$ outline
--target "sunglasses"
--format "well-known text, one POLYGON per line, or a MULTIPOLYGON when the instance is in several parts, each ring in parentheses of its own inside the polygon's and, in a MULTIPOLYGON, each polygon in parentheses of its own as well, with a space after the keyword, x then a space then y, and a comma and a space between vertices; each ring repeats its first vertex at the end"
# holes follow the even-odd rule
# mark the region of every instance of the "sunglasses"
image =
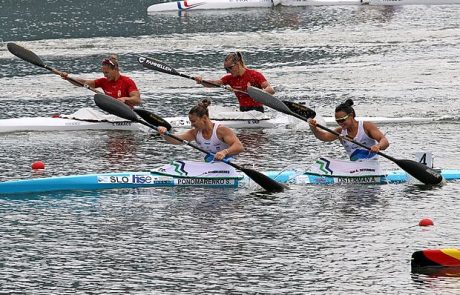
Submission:
POLYGON ((102 65, 112 65, 110 66, 114 67, 116 66, 114 62, 112 60, 108 59, 105 59, 102 61, 102 65))
POLYGON ((348 118, 350 115, 351 114, 348 114, 340 118, 337 118, 335 119, 337 123, 340 123, 338 124, 345 122, 348 118))
POLYGON ((230 73, 233 68, 236 64, 233 64, 227 67, 224 67, 224 68, 228 74, 229 73, 230 73))

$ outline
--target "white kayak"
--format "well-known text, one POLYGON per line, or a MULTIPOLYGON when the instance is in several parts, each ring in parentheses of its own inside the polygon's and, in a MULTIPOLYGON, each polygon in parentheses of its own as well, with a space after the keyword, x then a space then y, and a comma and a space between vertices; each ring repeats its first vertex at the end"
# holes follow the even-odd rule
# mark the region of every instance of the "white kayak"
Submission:
POLYGON ((154 14, 160 12, 177 12, 193 10, 207 10, 224 9, 247 8, 269 8, 277 5, 286 6, 332 6, 355 5, 435 5, 456 4, 460 4, 460 0, 272 0, 274 1, 268 0, 190 0, 188 1, 175 1, 156 4, 149 6, 147 10, 148 14, 154 14))
POLYGON ((152 14, 160 12, 182 11, 195 10, 208 10, 223 9, 246 8, 269 8, 279 4, 281 0, 187 0, 183 1, 177 1, 155 4, 148 7, 147 12, 148 14, 152 14))
POLYGON ((332 5, 336 6, 347 5, 361 5, 363 0, 281 0, 281 5, 284 6, 327 6, 332 5))
MULTIPOLYGON (((149 131, 148 127, 141 124, 132 122, 112 115, 106 115, 97 110, 89 108, 84 108, 72 114, 53 117, 28 117, 5 119, 0 120, 0 133, 28 131, 67 131, 90 130, 128 130, 139 131, 137 130, 149 131)), ((236 129, 264 129, 277 128, 300 129, 308 129, 307 123, 291 116, 276 112, 269 112, 263 113, 255 111, 244 112, 240 112, 237 107, 211 106, 209 108, 211 119, 215 122, 236 129)), ((422 118, 412 117, 401 117, 397 118, 383 117, 357 117, 358 120, 362 120, 371 121, 380 125, 387 124, 403 124, 426 123, 443 120, 442 119, 429 117, 422 118)), ((169 122, 173 128, 179 129, 188 128, 192 128, 188 116, 180 116, 178 117, 168 117, 164 119, 169 122)), ((324 125, 331 126, 336 126, 334 117, 322 117, 318 115, 316 119, 324 125)))
MULTIPOLYGON (((238 107, 212 106, 212 104, 209 108, 210 119, 216 122, 231 128, 242 129, 267 128, 308 129, 307 123, 294 117, 277 112, 269 112, 263 113, 255 111, 243 112, 238 111, 238 107)), ((379 125, 388 124, 402 124, 407 123, 411 124, 418 123, 427 123, 442 120, 437 118, 429 117, 420 118, 416 117, 400 117, 396 118, 386 117, 357 117, 357 120, 371 121, 379 125)), ((173 128, 191 128, 190 122, 187 116, 182 116, 178 117, 169 117, 164 119, 169 122, 173 128)), ((334 127, 337 126, 334 117, 323 117, 317 114, 316 118, 321 124, 334 127)))
POLYGON ((439 5, 460 4, 460 0, 363 0, 363 4, 376 5, 408 5, 439 5))
POLYGON ((78 111, 70 115, 63 115, 52 117, 27 117, 4 119, 0 120, 0 133, 28 131, 67 131, 90 130, 148 130, 148 128, 142 124, 136 123, 111 115, 106 115, 97 110, 89 108, 83 108, 78 111))

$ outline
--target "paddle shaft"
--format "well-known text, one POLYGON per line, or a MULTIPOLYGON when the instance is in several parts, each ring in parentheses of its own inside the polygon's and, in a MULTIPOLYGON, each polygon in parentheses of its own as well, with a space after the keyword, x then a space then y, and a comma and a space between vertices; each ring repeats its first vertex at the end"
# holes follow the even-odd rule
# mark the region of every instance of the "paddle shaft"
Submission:
MULTIPOLYGON (((143 57, 139 57, 138 62, 147 68, 161 72, 182 77, 190 79, 197 81, 196 78, 189 75, 178 72, 176 69, 165 63, 151 58, 143 57)), ((224 85, 205 80, 202 80, 201 83, 210 85, 215 87, 219 87, 234 92, 239 92, 247 94, 245 91, 239 90, 234 89, 228 86, 224 85)))
MULTIPOLYGON (((87 84, 81 82, 71 77, 66 76, 65 79, 71 81, 72 83, 77 84, 82 87, 86 88, 96 93, 101 94, 102 94, 102 92, 92 87, 87 84)), ((61 76, 61 72, 58 70, 47 65, 43 65, 44 68, 52 72, 57 75, 61 76)))

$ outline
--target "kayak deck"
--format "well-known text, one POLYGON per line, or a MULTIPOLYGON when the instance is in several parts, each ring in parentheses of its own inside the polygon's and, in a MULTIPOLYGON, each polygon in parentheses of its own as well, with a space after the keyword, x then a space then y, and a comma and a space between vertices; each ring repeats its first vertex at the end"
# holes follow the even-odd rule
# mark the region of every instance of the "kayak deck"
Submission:
MULTIPOLYGON (((37 193, 57 191, 94 190, 128 188, 151 187, 170 187, 193 186, 220 188, 234 188, 248 186, 253 182, 246 175, 241 174, 237 177, 186 177, 164 175, 155 171, 148 171, 146 172, 130 172, 106 173, 52 177, 5 181, 0 183, 0 194, 16 194, 37 193)), ((341 177, 326 175, 319 175, 307 172, 303 173, 291 170, 284 171, 269 171, 264 173, 269 177, 281 183, 301 185, 308 184, 377 184, 400 183, 408 182, 410 179, 404 171, 400 170, 388 172, 386 175, 378 176, 341 177)), ((460 179, 460 169, 453 169, 451 170, 442 170, 441 173, 446 180, 456 180, 460 179)))
POLYGON ((21 118, 16 118, 0 120, 0 133, 31 131, 67 131, 90 130, 127 130, 138 131, 144 129, 142 125, 138 123, 134 123, 130 121, 118 121, 114 122, 102 121, 91 121, 79 120, 56 117, 57 118, 49 117, 25 117, 21 118))

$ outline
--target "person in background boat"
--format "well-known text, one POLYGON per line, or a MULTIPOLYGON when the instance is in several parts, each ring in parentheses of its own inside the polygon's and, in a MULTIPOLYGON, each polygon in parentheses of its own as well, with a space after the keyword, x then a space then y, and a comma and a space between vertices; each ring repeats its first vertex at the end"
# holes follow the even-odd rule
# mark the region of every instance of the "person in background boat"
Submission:
MULTIPOLYGON (((141 102, 140 93, 134 81, 130 78, 121 74, 117 56, 112 54, 109 58, 103 59, 101 65, 101 70, 104 75, 104 77, 93 80, 86 80, 77 78, 73 78, 83 84, 85 84, 92 88, 102 88, 105 94, 125 103, 132 108, 133 107, 139 105, 141 102)), ((67 81, 68 73, 64 72, 60 72, 61 77, 67 81)), ((68 81, 77 86, 81 86, 81 85, 73 83, 70 79, 68 81)))
MULTIPOLYGON (((218 80, 210 81, 209 82, 220 85, 228 85, 232 88, 239 102, 241 112, 254 110, 264 112, 263 104, 254 100, 246 93, 248 86, 251 86, 259 88, 270 94, 274 94, 275 92, 263 74, 255 70, 247 68, 245 64, 241 52, 232 52, 225 57, 224 64, 224 68, 227 72, 227 74, 223 76, 218 80)), ((206 83, 201 76, 194 77, 194 78, 198 84, 201 84, 206 87, 217 87, 206 83)))
MULTIPOLYGON (((230 128, 216 123, 210 120, 208 108, 211 102, 206 99, 199 103, 190 110, 188 115, 192 128, 184 133, 175 136, 190 142, 195 141, 199 147, 210 153, 214 154, 214 157, 207 155, 204 161, 209 162, 213 160, 221 160, 238 154, 244 150, 244 147, 234 132, 230 128)), ((165 136, 166 141, 173 144, 181 144, 183 143, 170 137, 165 136)), ((161 126, 157 128, 160 135, 164 135, 167 130, 166 128, 161 126)))
POLYGON ((334 130, 343 137, 346 136, 353 139, 358 142, 370 147, 371 151, 363 148, 349 141, 335 135, 329 132, 324 131, 318 128, 314 119, 309 119, 310 128, 315 136, 317 138, 323 141, 330 142, 339 139, 349 156, 351 161, 365 160, 372 159, 377 159, 377 152, 387 149, 390 145, 387 139, 374 123, 367 121, 358 121, 355 119, 356 115, 355 111, 352 106, 354 102, 350 99, 349 99, 336 107, 335 112, 336 123, 340 126, 334 130))

